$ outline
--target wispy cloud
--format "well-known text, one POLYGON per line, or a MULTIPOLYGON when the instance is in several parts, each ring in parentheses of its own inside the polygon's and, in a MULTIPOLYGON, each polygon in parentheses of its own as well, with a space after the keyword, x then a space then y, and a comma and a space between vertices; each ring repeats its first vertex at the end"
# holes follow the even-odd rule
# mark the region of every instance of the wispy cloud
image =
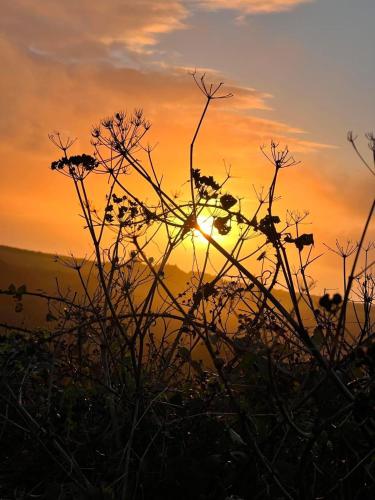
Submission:
POLYGON ((189 0, 194 4, 206 9, 214 10, 225 9, 238 11, 244 14, 270 13, 288 11, 302 4, 310 3, 315 0, 189 0))
POLYGON ((2 15, 0 19, 0 28, 3 36, 13 40, 20 44, 32 45, 36 50, 46 50, 60 53, 82 55, 85 48, 85 56, 97 50, 99 45, 104 50, 109 47, 117 45, 122 45, 137 53, 144 48, 155 45, 159 35, 184 28, 184 21, 188 15, 188 10, 182 2, 175 0, 165 0, 161 1, 149 0, 110 0, 104 2, 99 0, 66 0, 62 2, 58 0, 35 0, 31 2, 26 0, 3 0, 2 5, 2 15))
POLYGON ((2 35, 18 44, 24 44, 36 51, 47 51, 55 56, 77 61, 105 57, 111 60, 111 54, 122 49, 134 55, 151 55, 161 35, 188 27, 189 17, 195 9, 212 10, 228 9, 237 11, 239 15, 255 13, 268 13, 285 11, 314 0, 136 0, 108 0, 104 2, 100 0, 47 0, 32 0, 3 0, 0 21, 0 28, 2 35))

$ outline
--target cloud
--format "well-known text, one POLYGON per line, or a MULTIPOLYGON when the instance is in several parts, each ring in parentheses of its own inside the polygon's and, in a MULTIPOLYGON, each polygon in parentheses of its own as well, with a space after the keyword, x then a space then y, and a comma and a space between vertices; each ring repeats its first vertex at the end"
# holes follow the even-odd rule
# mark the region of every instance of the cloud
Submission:
MULTIPOLYGON (((77 64, 63 63, 40 52, 26 52, 14 44, 0 40, 0 52, 4 70, 0 82, 0 101, 2 112, 0 119, 0 132, 8 147, 12 144, 19 149, 37 151, 45 142, 46 134, 54 128, 72 129, 74 135, 84 135, 84 131, 101 118, 120 109, 142 106, 155 124, 165 135, 173 131, 180 131, 187 142, 189 138, 185 131, 191 131, 204 99, 195 86, 188 69, 165 66, 145 69, 118 67, 105 63, 89 62, 77 64)), ((216 118, 208 120, 208 129, 212 137, 223 134, 228 138, 222 143, 230 147, 230 143, 258 145, 271 137, 287 142, 298 151, 316 151, 326 146, 307 140, 299 129, 268 117, 254 116, 254 112, 270 114, 270 95, 259 90, 229 82, 223 88, 225 93, 232 92, 234 97, 216 103, 210 114, 216 118)), ((219 82, 222 78, 216 71, 205 70, 207 82, 219 82)))
POLYGON ((291 10, 301 4, 309 3, 314 0, 190 0, 194 3, 198 5, 202 8, 205 8, 211 10, 218 10, 222 9, 238 11, 243 14, 262 14, 287 11, 291 10))
POLYGON ((188 27, 187 22, 194 9, 214 10, 225 9, 235 10, 242 14, 279 12, 289 10, 299 5, 313 0, 136 0, 79 0, 32 0, 3 0, 0 21, 0 31, 4 37, 35 52, 44 53, 72 62, 84 60, 118 59, 118 54, 125 51, 133 57, 152 55, 161 35, 188 27))
POLYGON ((135 53, 155 44, 159 35, 165 33, 184 28, 184 21, 188 14, 186 7, 178 0, 165 0, 161 1, 147 0, 109 0, 105 2, 98 0, 66 0, 62 1, 56 0, 3 0, 2 5, 2 15, 0 19, 0 28, 3 35, 19 44, 23 44, 38 50, 58 53, 62 53, 66 56, 79 56, 82 48, 86 48, 86 55, 90 55, 90 48, 97 52, 99 46, 104 53, 117 45, 123 45, 135 53))

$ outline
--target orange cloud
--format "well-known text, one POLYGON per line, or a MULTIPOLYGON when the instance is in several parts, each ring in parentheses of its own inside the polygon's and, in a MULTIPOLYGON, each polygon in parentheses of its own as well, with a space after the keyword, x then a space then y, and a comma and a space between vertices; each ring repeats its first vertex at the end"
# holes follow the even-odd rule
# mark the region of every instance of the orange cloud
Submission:
POLYGON ((1 31, 7 38, 26 45, 41 53, 52 54, 57 53, 73 61, 81 56, 100 58, 109 55, 111 51, 122 45, 135 52, 156 43, 158 35, 184 27, 184 21, 188 14, 186 7, 180 1, 172 0, 155 1, 151 0, 110 0, 105 2, 97 0, 66 0, 62 2, 57 0, 32 0, 5 0, 2 4, 2 15, 0 21, 1 31))

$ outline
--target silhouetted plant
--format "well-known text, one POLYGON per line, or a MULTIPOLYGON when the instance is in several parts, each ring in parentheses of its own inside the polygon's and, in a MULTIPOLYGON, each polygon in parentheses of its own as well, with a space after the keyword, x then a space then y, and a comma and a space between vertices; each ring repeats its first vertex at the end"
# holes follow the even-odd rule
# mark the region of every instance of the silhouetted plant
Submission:
MULTIPOLYGON (((21 303, 23 295, 33 294, 48 302, 48 320, 57 327, 1 338, 1 414, 6 452, 3 461, 5 497, 26 498, 39 495, 45 498, 182 499, 263 499, 371 498, 375 492, 373 462, 375 447, 374 325, 372 304, 375 290, 371 256, 373 245, 364 246, 375 204, 371 209, 358 245, 336 246, 344 260, 343 291, 314 297, 308 269, 314 261, 314 235, 300 230, 307 213, 288 213, 285 219, 275 211, 279 175, 298 164, 288 150, 273 142, 261 149, 274 171, 268 191, 257 193, 258 207, 250 214, 242 207, 240 195, 229 192, 230 174, 221 182, 195 165, 195 145, 210 105, 217 99, 228 98, 220 85, 212 85, 192 74, 206 101, 191 142, 188 172, 190 193, 177 199, 166 190, 154 164, 152 148, 143 143, 150 126, 139 109, 130 115, 120 111, 92 130, 93 154, 69 155, 74 142, 57 134, 50 136, 62 156, 50 168, 70 178, 93 246, 93 257, 87 260, 68 259, 63 262, 75 269, 83 289, 78 293, 52 296, 13 286, 3 292, 21 303), (169 264, 177 248, 189 240, 191 249, 190 279, 183 289, 176 290, 168 278, 169 264), (100 174, 108 187, 103 210, 94 209, 90 199, 89 177, 100 174), (222 264, 211 276, 209 264, 215 253, 222 257, 222 264), (195 249, 197 234, 206 241, 203 257, 195 249), (37 459, 43 466, 25 476, 25 468, 37 459), (357 325, 347 324, 348 309, 356 313, 357 325), (12 474, 17 461, 14 450, 27 450, 12 474), (213 221, 209 232, 201 222, 202 217, 213 221), (12 450, 13 435, 20 444, 12 450), (348 259, 352 260, 351 271, 347 272, 348 259), (132 175, 138 182, 127 182, 132 175)), ((348 138, 359 153, 352 135, 348 138)))

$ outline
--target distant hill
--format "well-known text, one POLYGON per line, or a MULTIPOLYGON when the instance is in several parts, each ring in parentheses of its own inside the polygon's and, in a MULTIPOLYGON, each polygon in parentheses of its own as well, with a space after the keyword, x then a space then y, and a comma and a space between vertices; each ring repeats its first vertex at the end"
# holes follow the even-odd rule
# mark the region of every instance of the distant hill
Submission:
MULTIPOLYGON (((0 290, 8 290, 9 286, 13 285, 17 288, 25 284, 28 291, 44 293, 55 296, 58 288, 64 295, 68 292, 81 294, 83 290, 76 271, 64 263, 68 264, 73 262, 70 257, 63 257, 57 260, 56 255, 0 245, 0 290)), ((48 309, 45 301, 32 297, 23 297, 23 309, 20 313, 15 311, 15 300, 10 296, 0 295, 0 322, 31 327, 45 325, 48 309)), ((186 283, 191 279, 191 275, 181 270, 175 265, 168 265, 165 269, 165 278, 169 288, 174 294, 178 294, 186 287, 186 283)), ((83 274, 87 272, 84 267, 83 274)))
MULTIPOLYGON (((25 284, 28 291, 39 292, 55 295, 58 286, 63 294, 70 292, 82 293, 82 288, 76 272, 68 266, 57 260, 55 255, 0 245, 0 289, 7 290, 12 283, 16 288, 25 284)), ((0 323, 22 325, 29 328, 46 326, 46 315, 48 311, 46 302, 34 297, 25 297, 23 301, 23 308, 21 312, 15 312, 16 303, 13 298, 9 296, 0 295, 0 323)), ((191 278, 191 274, 185 272, 174 265, 170 265, 165 268, 165 280, 172 292, 176 295, 184 289, 191 278)), ((291 307, 290 299, 286 292, 279 290, 275 293, 278 298, 287 308, 291 307)), ((356 320, 353 308, 350 307, 348 313, 348 324, 355 331, 359 329, 355 326, 356 320)), ((309 324, 311 315, 306 307, 302 305, 302 312, 309 324)), ((63 257, 64 262, 73 262, 69 257, 63 257)), ((361 319, 363 313, 359 306, 358 314, 361 319)), ((318 304, 318 297, 313 299, 318 304)), ((212 278, 207 275, 207 279, 212 278)))
MULTIPOLYGON (((28 290, 38 292, 42 291, 48 294, 55 294, 58 283, 64 290, 69 286, 73 289, 80 290, 80 284, 75 272, 67 267, 56 261, 56 256, 49 254, 4 246, 0 246, 0 289, 5 290, 12 284, 17 288, 22 285, 26 285, 28 290)), ((22 312, 15 312, 15 302, 13 298, 8 296, 0 296, 0 316, 1 322, 9 323, 31 327, 44 325, 47 311, 45 305, 40 299, 31 297, 25 297, 23 301, 24 306, 22 312)))

